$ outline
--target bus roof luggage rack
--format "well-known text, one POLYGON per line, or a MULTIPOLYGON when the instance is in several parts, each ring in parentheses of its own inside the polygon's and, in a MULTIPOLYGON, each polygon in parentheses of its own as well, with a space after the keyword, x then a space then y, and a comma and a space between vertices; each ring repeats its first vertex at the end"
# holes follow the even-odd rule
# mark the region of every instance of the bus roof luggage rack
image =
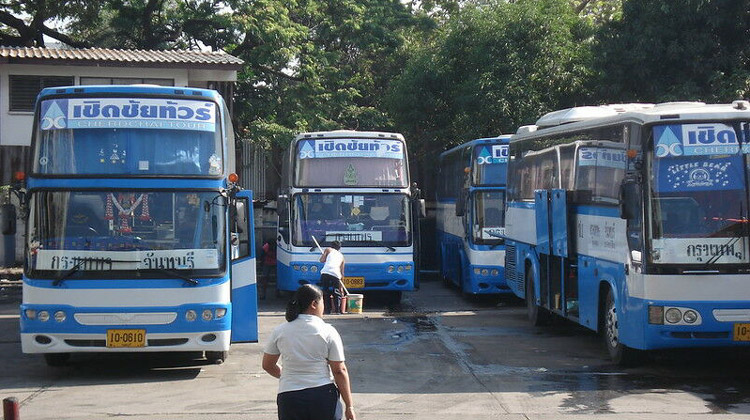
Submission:
POLYGON ((629 104, 618 104, 595 106, 584 106, 564 109, 548 113, 537 120, 536 125, 540 128, 544 128, 551 127, 587 120, 612 116, 629 111, 646 109, 655 107, 649 103, 631 103, 629 104))

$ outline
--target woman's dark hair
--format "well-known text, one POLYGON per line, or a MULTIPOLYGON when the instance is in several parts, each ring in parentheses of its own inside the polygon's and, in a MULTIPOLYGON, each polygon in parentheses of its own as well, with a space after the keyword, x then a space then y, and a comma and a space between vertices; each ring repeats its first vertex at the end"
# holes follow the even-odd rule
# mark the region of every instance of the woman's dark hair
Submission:
POLYGON ((286 320, 290 322, 294 320, 309 307, 311 303, 323 297, 322 291, 317 286, 310 284, 304 284, 298 288, 290 301, 288 302, 285 316, 286 320))
POLYGON ((336 240, 331 243, 331 248, 338 250, 340 250, 341 246, 341 245, 340 241, 336 240))

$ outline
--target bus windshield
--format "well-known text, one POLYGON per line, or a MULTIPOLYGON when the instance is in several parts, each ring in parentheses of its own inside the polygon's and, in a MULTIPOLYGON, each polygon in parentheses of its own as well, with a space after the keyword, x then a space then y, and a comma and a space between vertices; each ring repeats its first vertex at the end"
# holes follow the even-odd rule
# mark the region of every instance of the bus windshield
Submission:
POLYGON ((400 140, 372 139, 306 139, 298 142, 296 152, 295 187, 397 187, 404 188, 409 186, 406 172, 406 157, 404 145, 400 140))
POLYGON ((502 186, 506 185, 508 157, 508 145, 496 144, 487 144, 474 147, 472 162, 472 184, 476 186, 502 186))
POLYGON ((34 173, 48 175, 126 175, 130 176, 179 175, 215 177, 223 174, 223 154, 217 112, 218 107, 214 102, 176 99, 134 98, 69 98, 45 100, 41 102, 35 137, 34 173))
POLYGON ((314 246, 313 235, 320 244, 339 240, 345 246, 408 246, 411 242, 408 198, 402 194, 387 194, 339 193, 337 194, 299 194, 295 195, 293 221, 294 226, 293 245, 298 246, 314 246))
POLYGON ((43 278, 56 278, 62 271, 75 270, 78 278, 100 278, 105 270, 108 277, 164 277, 164 270, 176 271, 190 275, 219 275, 225 270, 225 199, 216 192, 140 192, 120 191, 114 192, 92 191, 44 191, 33 194, 30 205, 28 258, 31 275, 43 278))
POLYGON ((734 129, 729 125, 709 123, 655 126, 653 130, 654 150, 652 161, 652 170, 650 206, 651 216, 652 259, 654 263, 677 264, 727 264, 748 262, 748 235, 747 150, 740 154, 734 129))
POLYGON ((502 242, 505 234, 504 224, 504 209, 505 191, 479 191, 474 193, 473 237, 474 242, 478 244, 496 244, 502 242))

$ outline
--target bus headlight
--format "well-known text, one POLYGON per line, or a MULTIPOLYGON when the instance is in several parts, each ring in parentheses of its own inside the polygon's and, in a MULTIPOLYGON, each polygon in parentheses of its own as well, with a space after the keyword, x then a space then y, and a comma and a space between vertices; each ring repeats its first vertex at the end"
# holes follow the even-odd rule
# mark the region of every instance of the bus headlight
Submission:
POLYGON ((307 272, 308 270, 308 266, 304 265, 301 266, 301 271, 303 272, 307 272))
POLYGON ((405 268, 406 271, 411 271, 412 267, 411 265, 406 265, 405 268))
POLYGON ((492 276, 497 276, 499 275, 499 271, 497 269, 493 269, 491 272, 492 276))
POLYGON ((30 309, 26 309, 25 312, 26 317, 31 320, 35 320, 37 316, 37 314, 36 310, 30 309))
POLYGON ((50 318, 50 316, 48 312, 46 311, 40 311, 38 314, 38 319, 43 322, 47 322, 50 318))
POLYGON ((295 264, 294 266, 293 264, 293 268, 295 271, 299 271, 300 270, 300 266, 295 264))
POLYGON ((486 268, 481 270, 481 275, 486 276, 489 274, 488 268, 487 270, 486 268))
POLYGON ((217 310, 216 308, 215 315, 216 319, 220 319, 224 317, 226 315, 227 309, 225 308, 218 308, 217 310))
POLYGON ((195 311, 191 309, 191 310, 186 311, 185 317, 187 321, 192 322, 196 320, 197 319, 197 315, 196 311, 195 311))
POLYGON ((698 317, 697 313, 695 311, 691 310, 687 310, 683 315, 683 319, 686 323, 691 324, 695 323, 697 321, 698 317))
POLYGON ((318 267, 316 266, 311 266, 310 269, 311 272, 316 273, 318 271, 318 267))
POLYGON ((404 267, 402 266, 398 266, 397 272, 399 273, 403 273, 404 269, 404 267))
POLYGON ((669 308, 665 313, 665 317, 666 321, 673 324, 676 323, 680 322, 682 319, 682 314, 680 310, 676 308, 669 308))
POLYGON ((66 320, 66 315, 64 311, 56 311, 54 314, 54 320, 59 323, 60 323, 66 320))
POLYGON ((211 321, 213 318, 213 314, 211 310, 209 309, 204 309, 202 312, 202 319, 205 321, 211 321))
POLYGON ((481 269, 479 268, 474 268, 474 270, 473 270, 475 275, 480 275, 481 271, 481 269))
POLYGON ((387 272, 389 273, 393 273, 395 269, 396 268, 392 265, 390 265, 389 267, 388 265, 387 272))

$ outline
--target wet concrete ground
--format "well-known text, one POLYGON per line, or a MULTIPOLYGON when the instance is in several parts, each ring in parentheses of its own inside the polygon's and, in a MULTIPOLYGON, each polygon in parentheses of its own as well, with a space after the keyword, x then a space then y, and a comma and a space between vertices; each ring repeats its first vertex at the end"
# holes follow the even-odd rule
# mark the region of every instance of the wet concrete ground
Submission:
MULTIPOLYGON (((373 295, 365 295, 365 313, 326 317, 339 331, 344 341, 359 420, 414 419, 601 419, 689 419, 750 418, 750 350, 699 350, 656 353, 639 367, 621 368, 609 362, 597 335, 563 320, 547 327, 535 328, 527 324, 523 303, 515 298, 467 300, 436 282, 425 282, 421 291, 405 294, 402 305, 390 307, 373 295)), ((15 396, 22 402, 21 414, 24 419, 95 419, 113 417, 129 417, 141 419, 275 419, 275 389, 278 382, 260 370, 261 346, 257 344, 234 345, 224 365, 209 365, 197 354, 177 356, 166 354, 106 355, 76 355, 66 368, 48 368, 39 355, 21 355, 18 340, 17 304, 12 297, 0 300, 0 398, 15 396)), ((284 300, 269 295, 269 300, 261 302, 260 327, 261 341, 282 321, 284 300)))

